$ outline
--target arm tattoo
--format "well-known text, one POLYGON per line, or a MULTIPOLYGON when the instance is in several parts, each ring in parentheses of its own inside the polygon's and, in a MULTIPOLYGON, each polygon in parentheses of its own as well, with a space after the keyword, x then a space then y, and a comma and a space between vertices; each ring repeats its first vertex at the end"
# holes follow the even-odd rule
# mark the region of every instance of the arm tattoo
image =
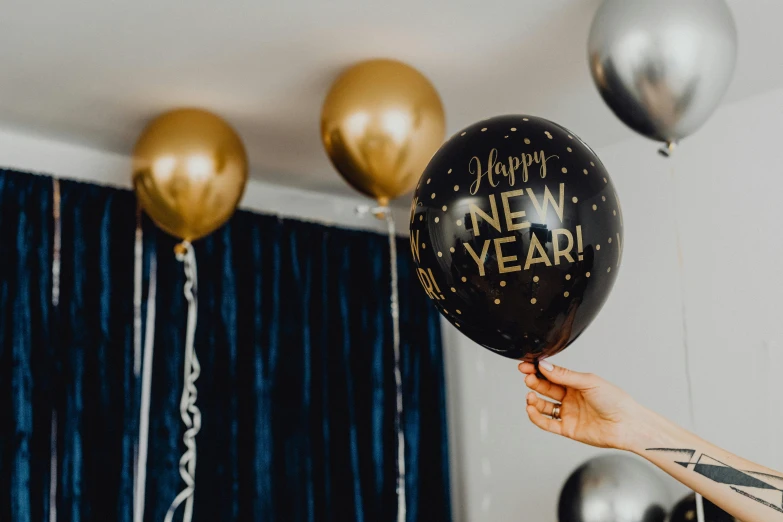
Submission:
POLYGON ((783 513, 783 477, 764 473, 738 470, 708 455, 692 449, 662 448, 648 448, 647 451, 664 452, 671 454, 676 463, 715 482, 727 485, 734 491, 761 504, 783 513))

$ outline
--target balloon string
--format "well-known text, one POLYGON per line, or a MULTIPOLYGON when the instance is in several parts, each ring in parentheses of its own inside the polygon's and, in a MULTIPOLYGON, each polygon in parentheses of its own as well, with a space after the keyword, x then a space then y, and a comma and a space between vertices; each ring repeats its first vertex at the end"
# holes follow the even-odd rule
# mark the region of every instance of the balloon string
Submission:
MULTIPOLYGON (((391 210, 386 207, 384 213, 388 228, 391 280, 390 284, 391 294, 390 306, 393 328, 394 370, 396 393, 396 407, 394 425, 397 438, 397 458, 396 462, 397 476, 398 522, 405 522, 406 517, 405 464, 405 439, 402 425, 403 401, 400 352, 399 309, 398 284, 397 253, 396 246, 396 229, 394 219, 391 210)), ((375 209, 376 212, 381 209, 375 209)))
POLYGON ((137 207, 135 236, 134 257, 134 295, 133 299, 134 313, 134 377, 138 378, 141 371, 141 355, 142 341, 141 337, 142 315, 142 277, 143 233, 141 223, 141 208, 137 207))
POLYGON ((201 413, 196 405, 197 393, 195 382, 198 378, 200 373, 200 366, 194 348, 194 339, 197 321, 197 271, 195 255, 192 245, 187 241, 183 241, 182 245, 184 252, 177 252, 177 259, 183 263, 186 280, 184 287, 184 293, 188 303, 188 310, 185 352, 184 379, 183 391, 180 403, 180 415, 187 429, 182 439, 187 449, 183 454, 179 462, 180 475, 187 486, 175 497, 164 518, 164 522, 171 522, 173 516, 180 504, 185 502, 183 522, 190 522, 192 518, 195 483, 196 462, 197 458, 196 438, 201 426, 201 413))
MULTIPOLYGON (((51 302, 52 306, 56 308, 59 304, 60 288, 61 253, 61 198, 59 180, 53 177, 53 199, 52 203, 53 231, 52 283, 51 302)), ((57 522, 57 504, 58 444, 57 438, 58 424, 57 409, 53 407, 50 428, 50 472, 49 495, 49 522, 57 522)))
MULTIPOLYGON (((675 235, 676 245, 678 257, 678 265, 680 285, 681 315, 684 355, 684 361, 688 400, 690 422, 693 430, 696 431, 695 411, 693 389, 690 360, 690 353, 688 340, 687 317, 684 262, 680 232, 679 222, 677 218, 676 199, 676 195, 674 203, 675 209, 674 215, 675 235)), ((705 522, 703 507, 703 499, 701 494, 695 491, 695 499, 697 515, 697 522, 705 522)), ((670 171, 672 183, 672 194, 676 194, 676 178, 674 165, 672 165, 670 171)))
POLYGON ((147 314, 144 335, 144 349, 139 429, 139 438, 137 456, 136 480, 134 487, 134 522, 142 522, 145 508, 146 478, 146 468, 148 449, 149 417, 151 393, 151 383, 154 343, 154 331, 156 307, 156 258, 153 250, 150 261, 150 276, 147 301, 147 314))

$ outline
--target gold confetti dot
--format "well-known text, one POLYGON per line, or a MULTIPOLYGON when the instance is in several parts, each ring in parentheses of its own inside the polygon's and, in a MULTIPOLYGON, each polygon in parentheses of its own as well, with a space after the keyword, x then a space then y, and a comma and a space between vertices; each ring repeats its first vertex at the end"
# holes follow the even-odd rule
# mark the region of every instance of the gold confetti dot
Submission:
POLYGON ((443 312, 444 314, 448 314, 448 310, 444 309, 443 312))
POLYGON ((425 249, 426 248, 426 244, 424 243, 423 242, 421 246, 423 248, 421 249, 425 249))
POLYGON ((566 167, 563 167, 561 170, 562 173, 566 173, 568 172, 566 167))
POLYGON ((504 138, 508 138, 510 136, 506 135, 505 134, 504 138))
POLYGON ((454 253, 455 251, 454 247, 451 247, 450 250, 451 253, 454 253))
POLYGON ((501 287, 505 287, 506 286, 506 282, 505 281, 501 281, 500 284, 501 287))
POLYGON ((456 292, 456 288, 452 287, 450 288, 452 292, 456 292))
POLYGON ((588 170, 587 169, 583 169, 583 173, 586 175, 588 174, 588 170))
POLYGON ((440 252, 437 253, 438 257, 442 257, 442 252, 438 251, 440 252))
POLYGON ((600 251, 601 247, 600 244, 597 244, 596 246, 596 250, 599 251, 600 251))
POLYGON ((568 135, 569 140, 570 139, 572 139, 574 138, 570 135, 568 135))
POLYGON ((481 132, 485 132, 487 129, 488 128, 483 128, 482 127, 481 132))
POLYGON ((452 173, 452 169, 449 169, 447 172, 447 174, 451 174, 452 173))
POLYGON ((595 212, 597 209, 597 205, 593 204, 592 207, 592 208, 595 212))
POLYGON ((460 327, 460 324, 455 322, 456 327, 460 327))
POLYGON ((567 291, 565 292, 564 293, 564 297, 567 297, 565 298, 569 297, 570 293, 567 291))
POLYGON ((578 203, 578 198, 574 196, 573 198, 572 196, 572 202, 574 203, 578 203))
POLYGON ((513 127, 510 129, 512 132, 516 132, 517 128, 513 127))
POLYGON ((607 269, 607 273, 609 273, 611 271, 611 267, 608 267, 607 269))
POLYGON ((419 220, 422 221, 423 221, 423 214, 420 214, 419 216, 419 220))
POLYGON ((529 144, 532 142, 527 138, 525 138, 524 141, 525 144, 529 144))
POLYGON ((591 273, 590 272, 586 272, 586 274, 585 274, 588 279, 591 275, 591 273))
POLYGON ((431 180, 432 179, 427 179, 427 180, 426 184, 430 184, 431 180))
POLYGON ((602 201, 606 201, 606 197, 604 196, 602 196, 602 201))
POLYGON ((527 118, 523 118, 523 121, 527 121, 526 122, 530 120, 527 118))
POLYGON ((445 205, 442 206, 442 211, 445 211, 443 212, 447 211, 447 206, 445 205))
POLYGON ((435 217, 434 221, 436 222, 434 223, 438 223, 439 221, 439 217, 435 217))
POLYGON ((568 152, 572 152, 572 149, 569 147, 567 147, 567 150, 568 152))
POLYGON ((545 134, 549 140, 553 139, 552 135, 547 131, 545 131, 545 134))
POLYGON ((595 166, 594 162, 590 161, 592 162, 590 162, 591 166, 595 166))
POLYGON ((436 196, 436 194, 434 193, 431 194, 431 199, 434 199, 436 196))
POLYGON ((571 279, 571 275, 569 274, 568 273, 565 277, 566 280, 570 280, 571 279))
POLYGON ((462 312, 458 309, 457 308, 456 313, 461 315, 462 312))
POLYGON ((534 276, 533 279, 534 282, 538 282, 539 280, 539 276, 534 276))
POLYGON ((466 135, 466 132, 463 132, 459 135, 464 136, 466 135))
POLYGON ((459 190, 459 186, 458 185, 454 185, 454 190, 455 192, 459 190))
POLYGON ((616 210, 613 210, 613 215, 616 216, 617 212, 616 214, 616 210))
POLYGON ((608 183, 608 182, 607 178, 604 177, 603 179, 604 183, 608 183))
POLYGON ((463 276, 461 279, 462 282, 466 282, 467 280, 467 278, 463 276))
POLYGON ((499 300, 501 299, 495 299, 494 302, 496 305, 499 305, 501 301, 499 300))
POLYGON ((612 237, 608 238, 608 243, 612 243, 612 238, 610 238, 612 237))
POLYGON ((458 219, 456 222, 457 227, 458 226, 461 226, 462 224, 462 220, 458 219))
POLYGON ((535 304, 537 303, 537 299, 536 298, 532 298, 530 301, 531 304, 535 304))

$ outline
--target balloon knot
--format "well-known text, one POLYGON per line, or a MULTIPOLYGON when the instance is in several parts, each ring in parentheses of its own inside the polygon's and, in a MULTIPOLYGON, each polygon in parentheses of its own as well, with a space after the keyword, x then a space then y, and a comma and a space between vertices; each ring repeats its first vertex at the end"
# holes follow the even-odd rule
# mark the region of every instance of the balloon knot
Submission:
POLYGON ((664 146, 658 149, 658 153, 662 156, 667 158, 672 156, 677 146, 677 141, 667 141, 664 146))

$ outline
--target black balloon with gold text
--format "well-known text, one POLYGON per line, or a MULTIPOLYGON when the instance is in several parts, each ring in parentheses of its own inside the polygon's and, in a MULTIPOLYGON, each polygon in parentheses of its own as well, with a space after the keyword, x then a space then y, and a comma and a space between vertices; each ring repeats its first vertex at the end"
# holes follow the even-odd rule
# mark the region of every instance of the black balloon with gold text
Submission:
POLYGON ((570 131, 546 119, 521 115, 495 117, 470 126, 452 136, 436 153, 422 175, 412 201, 410 219, 410 245, 421 285, 443 314, 460 331, 483 347, 509 358, 535 361, 563 350, 578 337, 599 313, 615 282, 622 258, 623 224, 619 199, 606 169, 590 147, 570 131))

